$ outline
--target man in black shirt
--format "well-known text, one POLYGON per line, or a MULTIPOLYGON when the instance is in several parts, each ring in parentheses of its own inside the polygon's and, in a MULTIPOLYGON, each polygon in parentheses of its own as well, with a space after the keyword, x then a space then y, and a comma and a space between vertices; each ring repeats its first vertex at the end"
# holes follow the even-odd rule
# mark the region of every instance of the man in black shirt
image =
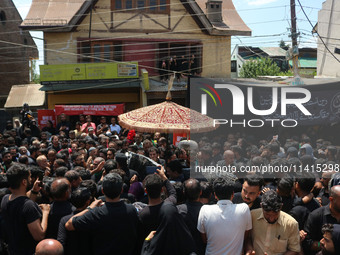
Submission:
POLYGON ((299 223, 299 229, 302 230, 309 214, 309 213, 320 207, 320 205, 316 199, 312 197, 311 189, 313 189, 315 182, 315 178, 312 173, 304 172, 306 173, 295 173, 296 177, 295 188, 295 192, 297 196, 294 198, 293 207, 288 213, 299 223), (306 202, 303 201, 306 196, 311 196, 310 200, 306 202))
POLYGON ((91 247, 91 236, 87 232, 81 231, 67 231, 65 227, 66 222, 73 216, 86 209, 89 205, 91 201, 91 193, 89 189, 82 187, 84 188, 79 188, 73 191, 71 197, 71 203, 77 208, 74 212, 62 218, 60 221, 57 240, 63 245, 64 249, 65 255, 88 255, 92 254, 91 247))
POLYGON ((322 228, 323 237, 320 241, 322 249, 322 251, 319 255, 335 255, 340 254, 340 225, 338 224, 324 224, 322 228))
POLYGON ((321 205, 322 206, 326 206, 329 202, 329 184, 328 186, 330 179, 331 181, 332 174, 334 174, 334 172, 330 170, 329 171, 323 172, 320 180, 323 186, 323 187, 320 191, 316 199, 318 200, 321 205))
POLYGON ((248 204, 250 210, 257 209, 261 207, 260 204, 261 200, 259 196, 260 196, 261 190, 263 183, 263 178, 257 175, 253 174, 251 175, 247 175, 242 186, 242 191, 234 194, 233 203, 236 204, 244 203, 248 204))
POLYGON ((126 255, 131 254, 137 254, 137 240, 139 224, 137 213, 133 205, 126 204, 120 200, 120 195, 122 191, 123 181, 119 175, 115 173, 108 173, 103 180, 103 187, 102 189, 105 196, 106 202, 103 206, 101 200, 96 200, 86 209, 76 215, 72 216, 67 222, 65 226, 68 231, 86 231, 92 235, 92 248, 95 255, 101 254, 105 255, 109 254, 113 254, 117 255, 122 254, 126 255))
POLYGON ((200 210, 203 205, 200 201, 200 194, 202 193, 199 181, 195 179, 188 179, 184 184, 184 194, 187 199, 186 203, 177 206, 178 212, 183 218, 195 242, 197 250, 197 255, 205 254, 205 250, 206 246, 203 242, 201 237, 201 233, 197 229, 198 218, 200 210))
POLYGON ((331 188, 330 197, 330 201, 329 205, 319 208, 310 213, 308 218, 305 224, 304 230, 307 234, 307 235, 303 243, 303 246, 306 254, 314 254, 322 249, 319 241, 322 239, 322 226, 327 223, 332 224, 340 224, 340 184, 331 188))
POLYGON ((296 172, 298 173, 295 173, 296 178, 295 187, 295 192, 297 196, 294 202, 293 206, 299 205, 303 205, 304 206, 311 212, 320 207, 320 205, 316 199, 312 198, 309 202, 305 203, 302 200, 302 198, 308 196, 312 196, 311 192, 314 187, 315 183, 315 178, 313 174, 308 172, 302 173, 296 172))
POLYGON ((67 137, 70 129, 70 123, 67 121, 66 116, 63 112, 60 116, 60 121, 57 125, 56 127, 58 134, 61 131, 65 132, 66 136, 67 134, 67 137))
POLYGON ((8 245, 9 254, 25 254, 30 255, 34 253, 35 247, 38 241, 42 240, 45 236, 47 227, 47 223, 50 206, 43 204, 39 206, 25 195, 30 182, 30 173, 25 165, 17 164, 13 164, 8 170, 6 174, 12 194, 6 195, 4 197, 1 204, 1 215, 2 221, 1 225, 2 229, 5 234, 5 240, 8 245))
POLYGON ((176 192, 175 188, 172 185, 167 178, 164 172, 164 168, 162 166, 161 170, 157 170, 157 174, 150 174, 144 179, 145 191, 148 197, 148 206, 144 208, 139 212, 139 216, 142 224, 143 238, 147 237, 150 232, 156 230, 159 225, 159 213, 163 203, 171 203, 176 205, 177 201, 176 192), (168 194, 168 198, 163 202, 161 198, 161 193, 164 185, 165 186, 168 194))
POLYGON ((53 181, 51 185, 51 189, 50 190, 53 201, 51 205, 51 208, 48 221, 48 226, 47 230, 46 237, 49 238, 57 239, 59 225, 61 218, 72 213, 73 210, 72 205, 68 200, 70 195, 71 190, 71 186, 69 182, 66 178, 60 178, 53 181))
POLYGON ((10 154, 10 150, 7 149, 6 148, 2 154, 2 162, 1 166, 3 174, 4 173, 6 173, 8 169, 12 166, 13 162, 11 152, 10 154))

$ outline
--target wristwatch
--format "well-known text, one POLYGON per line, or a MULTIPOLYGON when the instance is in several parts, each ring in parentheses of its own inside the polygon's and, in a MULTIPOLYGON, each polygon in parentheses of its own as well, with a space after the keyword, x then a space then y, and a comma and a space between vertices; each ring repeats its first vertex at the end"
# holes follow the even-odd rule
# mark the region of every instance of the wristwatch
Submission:
POLYGON ((36 195, 40 193, 36 191, 35 191, 32 189, 31 188, 31 193, 36 195))
POLYGON ((94 208, 91 208, 89 205, 86 209, 88 209, 88 211, 90 211, 94 208))

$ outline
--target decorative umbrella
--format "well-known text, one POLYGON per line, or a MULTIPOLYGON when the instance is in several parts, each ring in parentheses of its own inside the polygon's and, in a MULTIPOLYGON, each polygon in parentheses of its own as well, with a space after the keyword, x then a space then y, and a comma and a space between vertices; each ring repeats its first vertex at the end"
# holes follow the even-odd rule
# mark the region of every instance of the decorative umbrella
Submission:
POLYGON ((169 83, 167 96, 165 102, 159 104, 148 106, 134 110, 118 116, 119 124, 123 127, 129 129, 134 129, 141 132, 148 132, 152 133, 156 132, 167 133, 185 133, 187 134, 191 132, 196 133, 211 131, 216 129, 219 125, 214 125, 214 120, 209 117, 191 109, 179 105, 171 101, 171 97, 170 90, 172 87, 174 76, 171 76, 169 83))

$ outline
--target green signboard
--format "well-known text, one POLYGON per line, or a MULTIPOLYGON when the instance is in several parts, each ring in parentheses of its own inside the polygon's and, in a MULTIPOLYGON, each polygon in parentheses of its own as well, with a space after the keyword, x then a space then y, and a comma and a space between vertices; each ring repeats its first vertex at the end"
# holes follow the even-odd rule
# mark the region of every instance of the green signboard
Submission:
POLYGON ((54 65, 40 65, 40 78, 41 82, 73 81, 90 80, 106 80, 128 78, 138 78, 138 62, 125 62, 123 63, 100 63, 78 64, 54 65))

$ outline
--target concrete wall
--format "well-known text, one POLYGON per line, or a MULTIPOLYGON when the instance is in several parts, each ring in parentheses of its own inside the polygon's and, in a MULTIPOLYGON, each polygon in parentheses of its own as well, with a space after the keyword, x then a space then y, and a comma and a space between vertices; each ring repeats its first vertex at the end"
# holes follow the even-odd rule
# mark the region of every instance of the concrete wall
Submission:
MULTIPOLYGON (((339 39, 331 39, 334 38, 340 38, 340 0, 328 0, 323 3, 322 8, 319 12, 318 21, 318 32, 323 39, 327 46, 330 51, 340 60, 340 54, 334 53, 335 48, 340 49, 340 44, 339 39)), ((318 76, 340 77, 340 63, 332 56, 319 39, 318 42, 317 70, 318 76)))
MULTIPOLYGON (((102 38, 112 39, 115 38, 122 38, 171 40, 196 40, 202 43, 203 47, 202 52, 202 76, 209 77, 230 77, 230 51, 231 43, 230 36, 210 36, 203 32, 179 0, 171 0, 170 4, 171 8, 170 12, 170 16, 166 14, 152 14, 148 13, 147 15, 134 13, 114 13, 111 17, 110 6, 110 0, 99 0, 95 6, 92 14, 91 31, 91 38, 95 39, 102 38)), ((44 37, 46 42, 46 56, 47 64, 54 64, 77 63, 77 43, 78 39, 88 38, 89 34, 90 15, 87 15, 74 32, 64 33, 44 33, 44 37)))

